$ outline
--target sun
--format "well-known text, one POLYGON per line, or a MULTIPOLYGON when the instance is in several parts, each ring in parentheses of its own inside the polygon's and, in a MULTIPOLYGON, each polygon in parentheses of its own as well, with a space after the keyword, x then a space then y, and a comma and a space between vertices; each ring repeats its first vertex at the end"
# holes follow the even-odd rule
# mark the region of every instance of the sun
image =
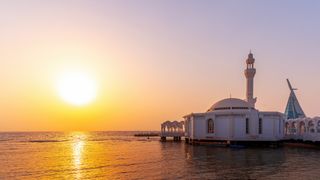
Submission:
POLYGON ((97 94, 97 85, 95 80, 88 73, 75 71, 72 71, 63 73, 57 78, 56 87, 59 95, 64 101, 73 105, 80 106, 86 105, 93 101, 96 98, 97 94))

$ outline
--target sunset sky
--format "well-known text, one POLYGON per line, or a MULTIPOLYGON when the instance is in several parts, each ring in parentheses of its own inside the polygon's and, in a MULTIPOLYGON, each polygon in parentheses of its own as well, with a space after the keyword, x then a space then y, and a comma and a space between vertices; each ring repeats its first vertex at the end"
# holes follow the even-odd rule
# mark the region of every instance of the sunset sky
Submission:
POLYGON ((320 1, 276 1, 235 0, 231 1, 187 1, 169 0, 157 1, 143 0, 129 1, 115 0, 111 1, 97 0, 9 0, 0 2, 0 118, 0 131, 43 131, 56 130, 60 131, 83 130, 159 130, 161 122, 168 120, 182 120, 182 116, 192 112, 204 112, 217 101, 230 96, 245 99, 245 78, 243 72, 247 55, 251 49, 256 59, 256 73, 254 95, 258 98, 256 106, 260 110, 284 111, 289 92, 285 79, 289 78, 293 86, 299 89, 296 93, 303 109, 308 116, 320 116, 320 82, 320 1), (61 73, 79 71, 89 75, 96 84, 97 94, 91 103, 79 106, 69 103, 60 97, 56 85, 61 73))

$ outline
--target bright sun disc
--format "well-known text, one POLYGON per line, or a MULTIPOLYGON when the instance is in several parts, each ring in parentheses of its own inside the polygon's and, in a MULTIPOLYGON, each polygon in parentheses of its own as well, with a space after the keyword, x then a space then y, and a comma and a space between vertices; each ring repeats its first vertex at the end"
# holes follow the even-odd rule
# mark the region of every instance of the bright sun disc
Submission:
POLYGON ((97 90, 97 86, 95 82, 88 74, 80 72, 71 72, 63 74, 58 78, 57 85, 58 93, 63 100, 71 104, 79 106, 87 104, 94 100, 96 98, 97 90))

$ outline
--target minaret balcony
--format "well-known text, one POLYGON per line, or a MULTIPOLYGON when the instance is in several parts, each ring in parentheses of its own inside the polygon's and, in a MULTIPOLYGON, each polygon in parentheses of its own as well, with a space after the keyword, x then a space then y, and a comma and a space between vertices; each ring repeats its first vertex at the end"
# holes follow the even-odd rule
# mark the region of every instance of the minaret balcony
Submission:
POLYGON ((246 77, 249 78, 253 78, 256 72, 256 69, 252 68, 254 69, 246 69, 245 72, 244 71, 246 77))

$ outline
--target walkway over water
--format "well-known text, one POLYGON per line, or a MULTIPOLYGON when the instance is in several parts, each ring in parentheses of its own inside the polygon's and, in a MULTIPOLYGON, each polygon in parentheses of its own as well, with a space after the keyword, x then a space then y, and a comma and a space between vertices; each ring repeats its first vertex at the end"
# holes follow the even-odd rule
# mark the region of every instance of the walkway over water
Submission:
POLYGON ((179 121, 181 122, 175 121, 167 121, 161 124, 161 130, 160 137, 161 135, 161 140, 165 141, 167 137, 173 137, 174 142, 175 141, 179 141, 182 139, 180 138, 184 136, 184 121, 179 121))

